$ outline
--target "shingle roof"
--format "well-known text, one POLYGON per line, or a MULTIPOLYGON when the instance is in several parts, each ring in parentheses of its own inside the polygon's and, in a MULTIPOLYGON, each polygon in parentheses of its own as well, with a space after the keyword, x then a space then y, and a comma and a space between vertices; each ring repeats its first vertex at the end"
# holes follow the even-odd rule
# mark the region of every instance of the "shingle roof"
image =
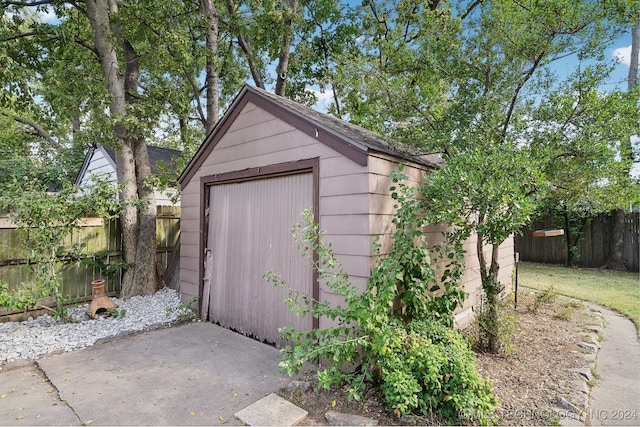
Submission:
POLYGON ((285 107, 302 115, 308 119, 313 121, 319 125, 337 132, 353 141, 373 150, 385 153, 431 167, 437 167, 442 163, 442 159, 435 155, 422 155, 408 147, 361 127, 329 115, 323 113, 285 98, 255 87, 246 86, 247 89, 258 93, 285 107))
POLYGON ((400 144, 386 139, 376 133, 302 105, 288 99, 245 84, 224 115, 204 141, 181 175, 178 181, 184 186, 193 177, 197 170, 238 115, 247 102, 252 102, 277 117, 291 124, 301 131, 309 135, 362 165, 366 165, 368 153, 373 152, 378 152, 390 155, 398 159, 412 162, 432 168, 438 168, 442 163, 442 159, 434 155, 423 156, 400 144))
MULTIPOLYGON (((178 150, 164 148, 148 145, 147 148, 150 164, 152 174, 156 175, 160 173, 167 174, 176 172, 177 165, 175 161, 178 158, 182 156, 182 152, 178 150), (158 167, 162 163, 162 170, 158 167)), ((115 153, 112 148, 104 146, 105 151, 115 163, 115 153)))

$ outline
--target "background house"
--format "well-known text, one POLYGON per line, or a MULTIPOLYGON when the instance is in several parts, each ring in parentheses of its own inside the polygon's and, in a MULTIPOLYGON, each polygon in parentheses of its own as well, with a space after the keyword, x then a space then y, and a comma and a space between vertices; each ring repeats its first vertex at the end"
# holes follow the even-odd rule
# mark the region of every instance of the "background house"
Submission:
MULTIPOLYGON (((308 294, 321 301, 340 302, 324 284, 318 284, 309 263, 301 257, 291 234, 291 226, 302 221, 301 212, 310 207, 352 283, 364 290, 376 255, 372 250, 372 240, 377 236, 381 237, 382 253, 390 251, 393 229, 394 201, 391 196, 389 175, 401 161, 412 185, 421 185, 424 176, 438 166, 439 157, 418 157, 390 144, 379 135, 256 88, 245 86, 190 162, 179 179, 182 190, 181 226, 180 289, 184 302, 199 296, 199 316, 265 341, 282 344, 278 331, 280 325, 294 325, 298 328, 327 327, 328 319, 300 319, 288 311, 283 302, 288 290, 273 287, 262 278, 269 269, 279 274, 297 290, 308 294)), ((467 268, 463 284, 470 296, 456 314, 459 325, 469 322, 481 288, 475 242, 472 238, 467 244, 467 268)), ((509 238, 502 246, 501 280, 510 286, 513 261, 513 241, 509 238)), ((425 230, 430 244, 438 244, 443 228, 435 226, 425 230)))
MULTIPOLYGON (((92 175, 97 175, 108 176, 108 182, 117 183, 115 155, 114 149, 99 145, 90 148, 85 157, 81 168, 76 178, 75 184, 82 188, 90 182, 92 175)), ((176 172, 177 165, 176 160, 181 157, 182 153, 176 150, 151 146, 147 146, 152 174, 172 174, 176 172)), ((173 202, 172 199, 177 193, 176 189, 170 188, 163 191, 155 191, 156 202, 157 206, 179 206, 179 202, 173 202)))

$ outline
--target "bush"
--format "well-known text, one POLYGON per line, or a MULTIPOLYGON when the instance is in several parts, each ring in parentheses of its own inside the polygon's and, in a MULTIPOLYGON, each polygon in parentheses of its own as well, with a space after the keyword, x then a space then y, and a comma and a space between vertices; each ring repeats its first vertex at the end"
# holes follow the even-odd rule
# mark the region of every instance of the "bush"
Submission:
POLYGON ((460 332, 437 321, 426 320, 413 322, 409 327, 393 327, 384 334, 386 343, 378 350, 382 384, 381 388, 390 410, 398 416, 413 412, 427 414, 433 411, 438 415, 451 421, 458 422, 462 420, 476 419, 482 423, 491 422, 491 415, 497 404, 496 398, 492 395, 492 386, 489 380, 483 379, 477 371, 475 365, 475 355, 460 332))
POLYGON ((497 337, 500 352, 509 356, 515 355, 516 351, 513 345, 513 337, 515 333, 517 318, 513 308, 513 298, 505 298, 495 303, 493 307, 496 311, 496 317, 490 312, 491 308, 487 304, 483 304, 476 314, 471 332, 474 342, 473 346, 475 350, 483 352, 491 352, 489 336, 497 337))
POLYGON ((435 413, 454 422, 464 419, 488 423, 497 400, 491 395, 491 385, 478 374, 475 368, 475 356, 466 340, 453 327, 453 310, 464 301, 465 295, 459 285, 464 269, 464 254, 460 246, 435 245, 434 252, 445 265, 438 283, 424 236, 420 230, 423 226, 413 189, 402 184, 403 174, 393 174, 392 196, 398 202, 394 223, 396 227, 391 254, 379 258, 363 293, 352 285, 334 255, 331 246, 323 243, 322 234, 310 211, 305 211, 306 224, 293 229, 303 255, 312 262, 319 278, 334 294, 344 299, 344 305, 332 306, 325 301, 317 302, 308 295, 298 293, 273 272, 268 272, 264 278, 276 286, 288 288, 290 292, 286 302, 291 310, 302 316, 324 317, 334 322, 336 326, 310 331, 297 331, 291 327, 281 329, 282 337, 292 344, 284 347, 281 370, 293 375, 299 371, 305 362, 329 362, 327 366, 318 371, 319 387, 328 389, 333 386, 347 385, 350 398, 359 399, 367 386, 379 383, 388 404, 388 409, 399 417, 415 411, 422 414, 435 413), (434 297, 429 293, 443 286, 444 295, 434 297))

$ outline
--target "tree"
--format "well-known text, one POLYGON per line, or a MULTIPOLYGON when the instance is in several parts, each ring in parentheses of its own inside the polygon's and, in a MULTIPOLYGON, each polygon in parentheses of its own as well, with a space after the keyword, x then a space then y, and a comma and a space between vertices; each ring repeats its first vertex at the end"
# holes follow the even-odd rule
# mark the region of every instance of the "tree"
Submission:
POLYGON ((171 77, 175 75, 165 59, 168 55, 151 56, 153 52, 166 52, 163 31, 146 24, 160 21, 172 11, 157 5, 151 8, 149 3, 127 3, 122 9, 116 1, 92 0, 80 4, 61 2, 2 2, 4 25, 0 39, 8 61, 12 64, 2 85, 13 95, 4 98, 4 105, 34 115, 32 129, 53 129, 55 138, 38 131, 39 138, 57 142, 56 150, 65 151, 74 148, 70 136, 81 141, 93 140, 116 148, 117 179, 123 184, 121 198, 125 202, 121 217, 123 236, 124 258, 129 267, 123 277, 122 295, 126 297, 154 292, 160 286, 156 269, 156 218, 154 193, 150 183, 150 168, 146 149, 147 139, 169 108, 176 109, 177 103, 186 99, 169 97, 175 92, 161 90, 170 87, 171 77), (41 22, 36 13, 46 7, 57 16, 57 22, 41 22))
POLYGON ((545 198, 538 209, 540 216, 552 215, 557 227, 565 229, 564 237, 567 247, 567 266, 574 265, 579 259, 577 243, 585 226, 596 216, 627 204, 636 197, 637 189, 628 173, 628 165, 619 154, 626 149, 629 136, 636 132, 639 113, 636 94, 617 91, 603 92, 598 89, 603 76, 593 73, 582 73, 582 77, 561 88, 549 95, 544 105, 540 105, 532 114, 533 126, 528 135, 534 155, 543 160, 542 166, 548 190, 545 198))
MULTIPOLYGON (((447 2, 416 3, 407 1, 369 2, 361 11, 363 34, 357 51, 350 51, 349 63, 340 62, 339 87, 343 113, 359 124, 414 146, 419 153, 441 153, 447 164, 428 176, 423 194, 430 207, 431 221, 446 223, 459 231, 454 235, 458 240, 477 235, 476 247, 489 321, 485 328, 489 349, 494 352, 499 349, 496 306, 503 288, 498 280, 500 244, 527 222, 548 187, 545 172, 561 165, 543 156, 548 152, 533 149, 531 129, 532 111, 546 103, 546 97, 561 81, 550 68, 554 61, 573 54, 583 61, 600 58, 603 46, 622 31, 620 7, 625 3, 580 2, 557 0, 540 3, 497 0, 459 2, 454 6, 447 2)), ((570 78, 581 79, 583 72, 570 78)))
POLYGON ((117 3, 104 0, 86 0, 86 14, 92 30, 95 50, 110 97, 109 113, 112 118, 112 128, 118 149, 116 153, 116 171, 119 183, 123 184, 121 198, 124 203, 120 218, 123 237, 124 261, 130 266, 123 275, 121 292, 124 297, 153 294, 159 287, 159 279, 156 267, 156 208, 154 192, 146 183, 151 178, 151 173, 145 138, 139 126, 135 122, 143 118, 135 114, 139 96, 140 55, 127 34, 119 24, 118 15, 119 8, 117 3), (124 68, 118 57, 119 52, 124 58, 124 68), (141 201, 141 205, 136 205, 134 201, 141 201))
POLYGON ((300 39, 299 28, 308 26, 297 0, 282 2, 237 2, 227 0, 225 4, 202 0, 196 4, 185 2, 94 0, 79 2, 54 0, 36 1, 7 1, 0 1, 3 23, 0 33, 0 56, 1 114, 21 124, 34 136, 29 143, 39 140, 45 143, 63 159, 73 158, 67 178, 76 172, 87 144, 99 143, 116 148, 118 181, 123 185, 122 198, 126 205, 121 216, 125 260, 129 266, 123 277, 123 296, 152 293, 159 285, 155 268, 155 206, 146 146, 161 135, 163 143, 192 153, 218 120, 220 108, 229 102, 251 72, 258 86, 275 81, 278 95, 302 93, 301 98, 310 99, 301 85, 286 87, 290 57, 300 39), (274 79, 268 80, 269 67, 275 62, 278 72, 274 79), (55 16, 53 20, 42 21, 43 11, 55 16))

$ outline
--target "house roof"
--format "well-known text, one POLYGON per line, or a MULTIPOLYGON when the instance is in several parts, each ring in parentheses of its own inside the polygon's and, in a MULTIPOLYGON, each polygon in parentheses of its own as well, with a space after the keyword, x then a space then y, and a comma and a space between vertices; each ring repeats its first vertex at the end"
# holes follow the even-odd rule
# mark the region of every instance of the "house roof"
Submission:
POLYGON ((441 158, 433 155, 422 156, 412 152, 410 148, 384 138, 380 135, 368 130, 305 106, 288 99, 246 84, 236 97, 223 117, 204 141, 177 181, 183 186, 187 184, 244 107, 249 102, 253 103, 295 127, 299 130, 313 137, 363 166, 367 164, 367 160, 369 152, 378 152, 388 154, 399 159, 414 162, 432 168, 438 167, 442 162, 441 158))
MULTIPOLYGON (((174 160, 182 156, 182 152, 177 150, 152 146, 147 146, 147 149, 150 163, 151 173, 155 175, 160 173, 165 174, 170 174, 176 172, 177 165, 174 160), (158 170, 161 163, 162 165, 162 171, 158 170)), ((115 158, 115 152, 112 148, 98 145, 99 146, 92 146, 87 153, 76 179, 76 184, 79 184, 87 171, 94 153, 99 150, 103 152, 107 160, 111 165, 115 171, 116 167, 115 158)))
MULTIPOLYGON (((176 165, 174 160, 182 156, 182 152, 178 150, 164 148, 148 145, 147 149, 150 163, 151 173, 155 175, 158 174, 166 174, 175 172, 176 165), (160 170, 160 165, 162 165, 162 170, 160 170)), ((104 147, 105 150, 110 157, 115 163, 115 151, 109 147, 104 147)))

